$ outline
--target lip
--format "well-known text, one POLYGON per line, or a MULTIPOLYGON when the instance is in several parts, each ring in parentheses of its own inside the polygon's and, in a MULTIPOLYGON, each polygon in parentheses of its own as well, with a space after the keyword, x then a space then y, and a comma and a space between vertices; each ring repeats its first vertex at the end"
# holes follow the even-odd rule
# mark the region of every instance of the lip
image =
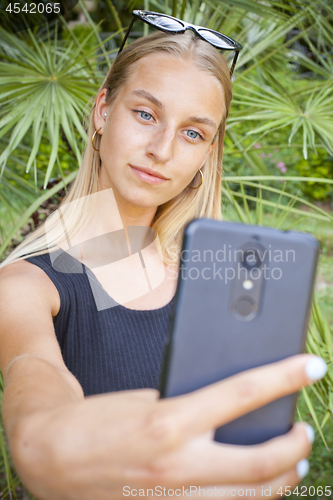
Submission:
POLYGON ((130 165, 131 169, 135 173, 137 177, 146 182, 150 184, 159 184, 163 183, 168 180, 169 180, 161 174, 152 170, 153 169, 139 167, 137 166, 130 165))

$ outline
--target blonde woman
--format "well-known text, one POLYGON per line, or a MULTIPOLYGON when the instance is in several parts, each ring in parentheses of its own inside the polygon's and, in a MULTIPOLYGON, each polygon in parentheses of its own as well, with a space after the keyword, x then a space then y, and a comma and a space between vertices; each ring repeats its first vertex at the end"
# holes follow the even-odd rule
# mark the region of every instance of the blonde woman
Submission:
POLYGON ((303 355, 244 373, 185 396, 167 400, 158 400, 158 381, 170 309, 175 291, 181 241, 185 224, 197 216, 221 219, 221 184, 224 131, 232 96, 230 71, 218 48, 240 50, 240 46, 229 38, 169 17, 137 10, 133 19, 139 18, 161 30, 130 44, 118 55, 97 95, 91 112, 88 145, 76 179, 59 209, 5 260, 0 271, 0 365, 5 381, 3 416, 14 464, 26 487, 40 500, 99 500, 151 495, 200 497, 207 488, 219 495, 242 497, 247 490, 257 497, 276 498, 299 482, 307 472, 313 432, 310 426, 299 422, 287 435, 253 447, 226 446, 212 441, 213 429, 272 400, 294 392, 322 377, 327 367, 322 359, 309 355, 303 355), (138 228, 152 228, 156 233, 151 236, 134 231, 138 228), (151 283, 148 292, 142 284, 142 275, 151 283), (137 252, 131 251, 133 233, 137 252))

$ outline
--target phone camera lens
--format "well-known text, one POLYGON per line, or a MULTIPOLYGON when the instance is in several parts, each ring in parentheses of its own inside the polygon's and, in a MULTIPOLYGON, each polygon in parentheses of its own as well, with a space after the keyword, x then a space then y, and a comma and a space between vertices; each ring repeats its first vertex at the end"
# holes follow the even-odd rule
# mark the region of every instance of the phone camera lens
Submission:
POLYGON ((234 316, 237 320, 245 322, 252 320, 256 316, 258 312, 258 305, 252 297, 248 296, 240 296, 233 305, 232 310, 234 316))
POLYGON ((244 267, 250 270, 257 268, 261 265, 261 260, 257 250, 255 249, 249 249, 244 252, 243 259, 242 264, 243 262, 244 267))

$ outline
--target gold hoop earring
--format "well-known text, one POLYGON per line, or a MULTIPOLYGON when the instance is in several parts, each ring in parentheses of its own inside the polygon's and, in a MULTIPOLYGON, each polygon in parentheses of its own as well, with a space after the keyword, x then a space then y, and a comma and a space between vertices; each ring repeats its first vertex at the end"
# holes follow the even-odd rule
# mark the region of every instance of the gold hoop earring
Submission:
POLYGON ((94 139, 96 135, 101 129, 102 127, 99 128, 99 129, 95 131, 92 137, 92 145, 94 150, 98 152, 99 152, 99 149, 96 149, 94 145, 94 139))
POLYGON ((199 173, 200 171, 201 176, 201 180, 200 184, 196 187, 191 187, 188 185, 187 187, 190 189, 195 190, 199 188, 202 185, 204 178, 203 174, 200 168, 198 171, 199 173))

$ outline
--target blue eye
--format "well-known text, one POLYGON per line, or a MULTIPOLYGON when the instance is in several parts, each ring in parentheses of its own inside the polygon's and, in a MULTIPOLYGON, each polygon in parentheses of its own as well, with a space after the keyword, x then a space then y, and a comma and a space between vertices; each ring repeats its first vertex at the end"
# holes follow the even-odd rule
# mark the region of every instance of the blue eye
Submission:
POLYGON ((188 133, 193 134, 195 135, 191 135, 187 134, 187 135, 189 138, 194 140, 198 138, 199 137, 203 140, 204 140, 202 136, 202 135, 197 132, 193 130, 187 130, 188 133))
MULTIPOLYGON (((202 135, 198 132, 194 130, 188 129, 190 130, 186 130, 186 134, 189 139, 193 142, 197 139, 199 138, 204 141, 204 139, 202 135)), ((133 109, 132 111, 137 114, 145 121, 151 121, 152 118, 154 118, 152 114, 143 110, 137 110, 133 109)))
POLYGON ((192 130, 191 130, 186 131, 192 134, 196 134, 194 135, 189 135, 187 136, 193 139, 197 138, 199 134, 197 134, 199 133, 192 130))
POLYGON ((143 120, 148 121, 150 121, 150 119, 152 116, 151 114, 145 111, 141 110, 133 110, 134 112, 139 114, 143 120))

